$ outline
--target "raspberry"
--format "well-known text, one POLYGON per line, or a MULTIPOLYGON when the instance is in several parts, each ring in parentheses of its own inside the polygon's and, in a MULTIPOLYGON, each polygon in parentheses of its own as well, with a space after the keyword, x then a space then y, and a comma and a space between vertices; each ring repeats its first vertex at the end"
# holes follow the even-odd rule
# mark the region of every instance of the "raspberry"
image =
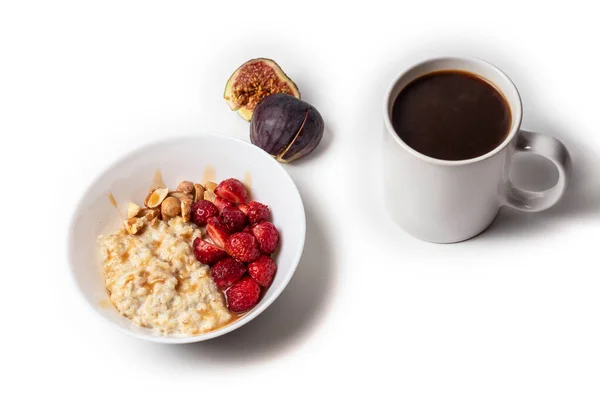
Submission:
POLYGON ((279 232, 273 224, 269 222, 262 222, 252 227, 252 233, 258 242, 258 246, 261 252, 265 254, 270 254, 274 252, 277 247, 279 243, 279 232))
POLYGON ((219 212, 217 208, 214 204, 207 200, 201 200, 192 204, 191 209, 191 218, 194 223, 199 226, 205 226, 209 218, 217 216, 219 212))
POLYGON ((240 181, 234 178, 230 178, 221 182, 216 188, 214 192, 216 195, 235 204, 244 203, 247 201, 248 194, 244 184, 240 181))
POLYGON ((223 209, 220 218, 224 225, 233 233, 241 231, 247 226, 247 219, 245 214, 241 210, 234 206, 228 206, 223 209))
POLYGON ((249 310, 257 304, 260 297, 261 288, 251 277, 244 277, 232 285, 225 293, 227 300, 227 304, 229 309, 234 312, 243 312, 249 310))
POLYGON ((248 266, 248 271, 250 276, 260 285, 264 287, 268 287, 271 283, 273 279, 277 269, 275 262, 267 255, 261 255, 258 259, 252 262, 248 266))
POLYGON ((230 257, 227 257, 215 263, 211 270, 212 277, 215 283, 221 290, 225 290, 244 275, 246 271, 246 266, 230 257))
POLYGON ((193 248, 194 254, 197 260, 204 264, 213 264, 219 260, 227 256, 226 252, 216 246, 201 239, 198 237, 194 239, 193 248))
POLYGON ((240 232, 239 233, 235 233, 228 238, 225 244, 225 249, 229 255, 239 261, 246 262, 250 262, 255 260, 259 257, 260 253, 256 239, 251 234, 240 232))

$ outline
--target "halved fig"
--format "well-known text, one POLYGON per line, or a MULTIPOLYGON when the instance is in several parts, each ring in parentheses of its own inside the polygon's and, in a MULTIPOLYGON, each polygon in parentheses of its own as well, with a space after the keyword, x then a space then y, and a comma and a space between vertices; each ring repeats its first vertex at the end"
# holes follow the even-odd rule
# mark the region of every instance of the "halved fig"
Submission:
POLYGON ((300 99, 300 92, 295 84, 283 71, 275 61, 265 58, 256 58, 248 61, 241 66, 232 74, 227 83, 225 88, 224 97, 231 109, 238 112, 246 121, 250 121, 255 107, 264 98, 272 94, 279 93, 285 93, 300 99))

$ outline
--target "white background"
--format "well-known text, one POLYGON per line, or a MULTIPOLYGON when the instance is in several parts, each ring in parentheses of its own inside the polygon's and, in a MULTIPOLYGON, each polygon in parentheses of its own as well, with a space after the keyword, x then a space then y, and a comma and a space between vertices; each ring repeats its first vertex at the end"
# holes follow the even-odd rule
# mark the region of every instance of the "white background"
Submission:
MULTIPOLYGON (((600 228, 600 175, 598 14, 581 2, 471 1, 425 1, 345 3, 229 1, 201 2, 1 2, 0 15, 0 119, 2 183, 1 352, 3 398, 23 398, 27 395, 98 399, 311 398, 360 396, 413 399, 594 399, 600 398, 600 265, 598 261, 600 228), (229 110, 221 95, 229 73, 249 58, 273 57, 297 83, 305 99, 319 108, 328 126, 323 142, 312 156, 287 168, 299 187, 307 208, 308 234, 303 260, 285 293, 261 316, 243 328, 220 339, 193 345, 167 346, 135 340, 113 330, 90 313, 70 282, 66 257, 66 231, 73 207, 89 182, 112 161, 136 147, 156 139, 192 132, 218 132, 248 140, 248 124, 229 110), (504 209, 490 230, 470 241, 453 245, 433 245, 411 238, 389 221, 382 207, 380 179, 383 92, 394 76, 409 64, 434 55, 478 55, 501 67, 516 83, 524 101, 524 128, 554 134, 568 146, 575 162, 571 189, 559 207, 532 216, 504 209)), ((537 185, 546 165, 525 162, 536 171, 517 173, 523 184, 537 185)))

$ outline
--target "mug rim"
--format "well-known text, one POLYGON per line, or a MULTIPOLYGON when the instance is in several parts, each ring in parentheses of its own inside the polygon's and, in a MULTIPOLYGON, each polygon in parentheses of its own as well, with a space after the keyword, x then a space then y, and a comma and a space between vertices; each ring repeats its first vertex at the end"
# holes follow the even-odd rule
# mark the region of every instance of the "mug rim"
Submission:
POLYGON ((503 150, 512 140, 520 129, 522 118, 522 103, 520 95, 516 86, 512 80, 499 68, 491 63, 478 57, 460 56, 448 56, 431 58, 420 61, 411 65, 396 75, 387 89, 384 98, 384 122, 387 132, 397 143, 411 154, 422 160, 431 164, 446 166, 459 166, 477 163, 493 156, 503 150), (513 120, 510 130, 503 142, 490 151, 477 157, 461 160, 447 160, 435 158, 424 154, 414 149, 401 139, 395 130, 391 121, 391 113, 389 105, 392 93, 400 80, 409 72, 425 64, 446 62, 451 60, 452 62, 465 61, 480 64, 495 71, 500 77, 506 81, 514 91, 516 96, 516 104, 511 104, 506 95, 499 87, 496 80, 490 78, 468 68, 461 67, 440 69, 440 71, 447 70, 465 71, 477 76, 493 84, 494 88, 500 92, 508 104, 513 120))

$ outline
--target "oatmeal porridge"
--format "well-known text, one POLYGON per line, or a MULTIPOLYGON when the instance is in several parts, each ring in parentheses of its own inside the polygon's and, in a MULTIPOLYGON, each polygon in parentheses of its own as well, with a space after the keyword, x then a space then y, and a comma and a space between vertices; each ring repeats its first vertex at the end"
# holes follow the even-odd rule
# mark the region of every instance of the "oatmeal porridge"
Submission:
POLYGON ((176 217, 166 221, 156 220, 138 235, 131 235, 123 228, 111 234, 99 237, 99 243, 103 257, 103 269, 106 287, 110 294, 111 301, 118 311, 138 325, 166 334, 194 335, 209 331, 228 323, 233 317, 227 308, 223 296, 211 278, 209 267, 196 260, 191 246, 194 238, 202 236, 201 230, 191 223, 183 221, 183 217, 176 217))

